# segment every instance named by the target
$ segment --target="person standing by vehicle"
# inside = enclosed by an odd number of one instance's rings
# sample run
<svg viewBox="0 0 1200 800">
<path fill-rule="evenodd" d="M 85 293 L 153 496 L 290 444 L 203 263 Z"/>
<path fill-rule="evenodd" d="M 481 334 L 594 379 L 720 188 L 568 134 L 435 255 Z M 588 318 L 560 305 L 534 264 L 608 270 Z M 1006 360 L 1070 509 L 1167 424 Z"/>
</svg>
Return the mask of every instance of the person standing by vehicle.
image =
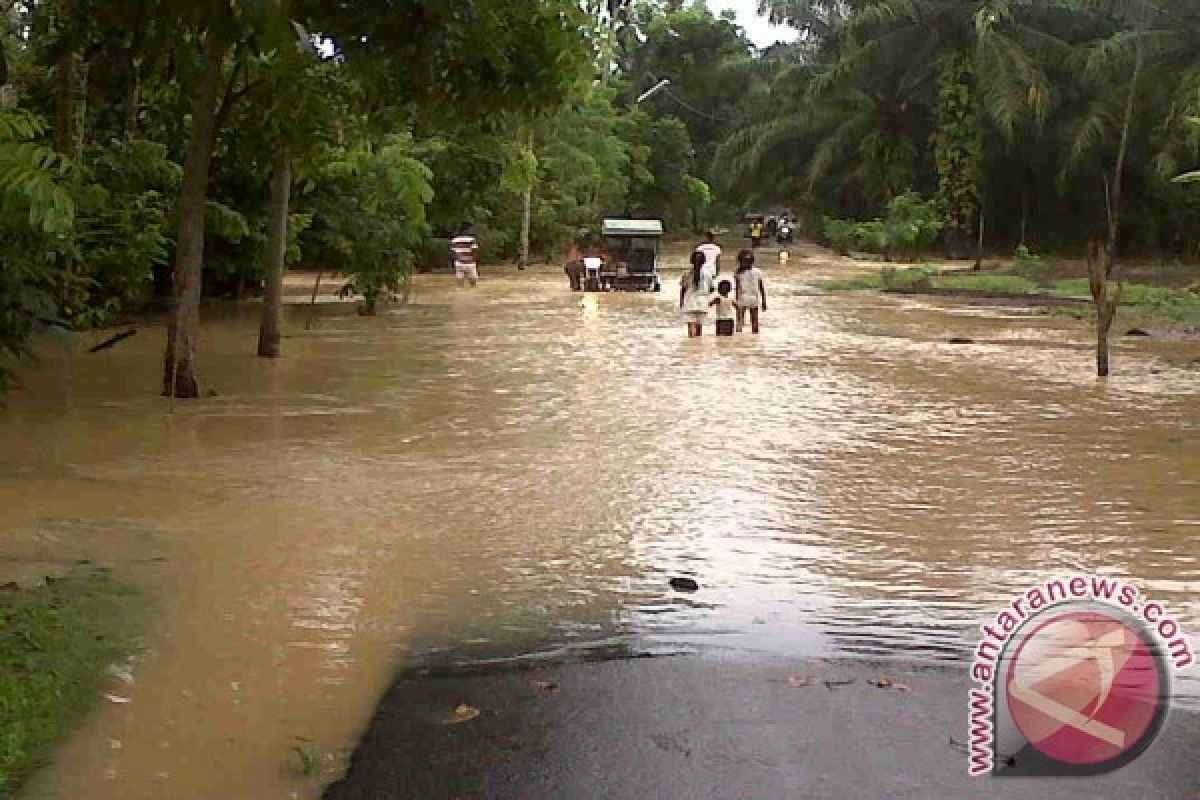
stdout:
<svg viewBox="0 0 1200 800">
<path fill-rule="evenodd" d="M 471 287 L 476 287 L 479 279 L 478 266 L 479 243 L 473 233 L 470 223 L 462 225 L 460 234 L 451 240 L 450 247 L 454 258 L 455 272 L 460 288 L 465 287 L 469 281 Z"/>
<path fill-rule="evenodd" d="M 713 280 L 704 269 L 705 257 L 703 253 L 694 250 L 690 258 L 691 269 L 684 271 L 680 283 L 680 307 L 687 323 L 689 338 L 700 337 L 707 317 L 713 286 Z"/>
<path fill-rule="evenodd" d="M 587 228 L 583 228 L 578 231 L 568 255 L 564 270 L 569 279 L 572 290 L 580 292 L 583 288 L 584 260 L 592 235 Z"/>
<path fill-rule="evenodd" d="M 742 250 L 738 256 L 738 269 L 735 277 L 737 286 L 736 296 L 737 316 L 737 331 L 743 331 L 745 317 L 748 311 L 751 322 L 752 333 L 759 334 L 760 313 L 767 311 L 767 296 L 762 272 L 755 265 L 755 256 L 752 250 Z"/>
<path fill-rule="evenodd" d="M 715 232 L 710 230 L 706 233 L 705 242 L 699 245 L 695 250 L 704 254 L 705 258 L 705 270 L 715 282 L 720 273 L 720 263 L 723 253 L 722 249 L 716 242 L 716 237 Z"/>
</svg>

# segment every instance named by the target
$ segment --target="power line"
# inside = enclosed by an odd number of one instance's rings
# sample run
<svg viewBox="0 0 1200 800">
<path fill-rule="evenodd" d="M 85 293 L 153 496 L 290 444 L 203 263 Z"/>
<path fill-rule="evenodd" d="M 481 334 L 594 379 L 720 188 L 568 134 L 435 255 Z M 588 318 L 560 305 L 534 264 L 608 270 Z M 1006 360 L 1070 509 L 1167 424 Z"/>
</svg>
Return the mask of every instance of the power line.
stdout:
<svg viewBox="0 0 1200 800">
<path fill-rule="evenodd" d="M 719 117 L 698 109 L 684 101 L 667 88 L 663 88 L 662 93 L 670 97 L 681 106 L 695 114 L 699 115 L 718 122 L 727 122 L 731 123 L 736 122 L 733 118 Z"/>
</svg>

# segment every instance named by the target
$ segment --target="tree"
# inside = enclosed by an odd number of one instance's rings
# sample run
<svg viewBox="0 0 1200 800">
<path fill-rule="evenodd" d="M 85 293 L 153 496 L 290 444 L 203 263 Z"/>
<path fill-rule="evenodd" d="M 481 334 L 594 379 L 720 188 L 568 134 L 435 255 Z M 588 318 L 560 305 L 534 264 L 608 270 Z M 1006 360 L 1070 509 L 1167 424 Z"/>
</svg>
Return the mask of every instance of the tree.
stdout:
<svg viewBox="0 0 1200 800">
<path fill-rule="evenodd" d="M 1200 74 L 1200 9 L 1186 3 L 1153 3 L 1146 0 L 1098 0 L 1077 13 L 1082 35 L 1077 36 L 1067 64 L 1077 73 L 1079 89 L 1085 101 L 1084 112 L 1073 117 L 1069 126 L 1073 133 L 1062 173 L 1063 180 L 1073 173 L 1086 174 L 1090 167 L 1099 166 L 1103 202 L 1103 233 L 1089 241 L 1088 265 L 1091 292 L 1096 311 L 1096 370 L 1101 378 L 1110 375 L 1109 333 L 1123 294 L 1117 250 L 1122 238 L 1122 220 L 1131 151 L 1145 147 L 1145 141 L 1153 135 L 1147 128 L 1162 116 L 1141 111 L 1140 105 L 1154 96 L 1146 87 L 1152 78 L 1160 86 L 1176 86 L 1183 74 L 1185 84 Z"/>
<path fill-rule="evenodd" d="M 4 267 L 0 272 L 0 354 L 15 358 L 25 354 L 28 340 L 41 327 L 60 324 L 54 288 L 56 283 L 55 266 L 65 257 L 65 246 L 74 224 L 74 205 L 68 188 L 73 168 L 70 162 L 39 141 L 47 132 L 44 121 L 25 110 L 0 111 L 0 239 L 7 244 Z M 0 388 L 7 384 L 9 373 L 4 364 L 0 363 Z"/>
<path fill-rule="evenodd" d="M 253 50 L 264 51 L 281 42 L 298 12 L 306 15 L 348 61 L 376 74 L 382 84 L 406 100 L 530 108 L 558 99 L 578 76 L 570 68 L 582 37 L 575 6 L 548 0 L 518 11 L 497 0 L 477 3 L 474 15 L 462 15 L 453 7 L 427 0 L 388 3 L 385 8 L 360 4 L 346 7 L 312 1 L 285 5 L 264 0 L 254 3 L 237 0 L 208 0 L 187 16 L 195 40 L 201 45 L 198 75 L 192 89 L 192 131 L 179 202 L 179 232 L 176 254 L 176 297 L 164 359 L 164 394 L 192 398 L 200 396 L 195 363 L 203 260 L 207 183 L 217 134 L 231 106 L 247 89 L 235 87 L 242 69 L 240 59 Z M 233 68 L 226 78 L 225 65 L 232 54 Z M 219 108 L 217 103 L 222 83 L 227 85 Z"/>
</svg>

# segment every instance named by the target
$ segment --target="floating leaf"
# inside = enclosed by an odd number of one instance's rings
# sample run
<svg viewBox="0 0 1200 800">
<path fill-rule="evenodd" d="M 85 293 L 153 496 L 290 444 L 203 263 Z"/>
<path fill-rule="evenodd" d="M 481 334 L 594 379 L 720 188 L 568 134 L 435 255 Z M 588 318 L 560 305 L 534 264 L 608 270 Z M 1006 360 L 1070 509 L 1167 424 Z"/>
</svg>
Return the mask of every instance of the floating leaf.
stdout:
<svg viewBox="0 0 1200 800">
<path fill-rule="evenodd" d="M 478 708 L 465 704 L 461 704 L 454 709 L 454 711 L 444 720 L 444 724 L 458 724 L 472 720 L 479 716 L 481 712 Z"/>
</svg>

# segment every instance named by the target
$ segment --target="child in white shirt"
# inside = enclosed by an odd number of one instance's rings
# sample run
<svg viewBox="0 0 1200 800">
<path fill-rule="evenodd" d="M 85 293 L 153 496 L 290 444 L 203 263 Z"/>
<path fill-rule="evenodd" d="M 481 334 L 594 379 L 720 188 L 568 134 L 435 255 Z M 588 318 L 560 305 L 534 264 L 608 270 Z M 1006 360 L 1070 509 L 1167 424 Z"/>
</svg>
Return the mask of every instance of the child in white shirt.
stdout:
<svg viewBox="0 0 1200 800">
<path fill-rule="evenodd" d="M 733 299 L 730 295 L 733 288 L 731 281 L 723 278 L 718 285 L 718 295 L 712 299 L 710 306 L 716 308 L 716 335 L 721 336 L 730 336 L 734 334 L 736 315 L 736 307 Z"/>
<path fill-rule="evenodd" d="M 742 250 L 738 256 L 738 268 L 735 277 L 737 284 L 736 302 L 737 310 L 737 331 L 743 330 L 746 312 L 749 311 L 751 321 L 752 333 L 759 334 L 760 312 L 767 311 L 767 296 L 762 272 L 755 265 L 755 256 L 751 250 Z"/>
</svg>

